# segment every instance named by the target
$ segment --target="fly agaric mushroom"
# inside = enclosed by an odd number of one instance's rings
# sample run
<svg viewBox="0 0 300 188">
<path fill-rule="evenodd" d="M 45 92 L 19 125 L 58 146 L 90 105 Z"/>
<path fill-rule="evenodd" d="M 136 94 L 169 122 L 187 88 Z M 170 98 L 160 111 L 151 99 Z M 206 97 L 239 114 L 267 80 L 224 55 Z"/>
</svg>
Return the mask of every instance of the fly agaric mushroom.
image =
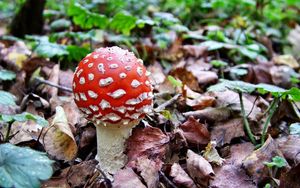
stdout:
<svg viewBox="0 0 300 188">
<path fill-rule="evenodd" d="M 97 135 L 97 154 L 96 158 L 99 162 L 100 167 L 105 174 L 111 178 L 113 174 L 127 163 L 127 158 L 124 152 L 126 139 L 131 135 L 132 128 L 137 125 L 142 118 L 152 109 L 152 103 L 153 99 L 152 86 L 148 77 L 150 73 L 144 68 L 142 59 L 137 59 L 133 53 L 115 46 L 115 47 L 100 48 L 85 57 L 79 64 L 74 74 L 73 85 L 73 90 L 75 101 L 80 110 L 84 113 L 86 118 L 91 121 L 96 125 Z"/>
</svg>

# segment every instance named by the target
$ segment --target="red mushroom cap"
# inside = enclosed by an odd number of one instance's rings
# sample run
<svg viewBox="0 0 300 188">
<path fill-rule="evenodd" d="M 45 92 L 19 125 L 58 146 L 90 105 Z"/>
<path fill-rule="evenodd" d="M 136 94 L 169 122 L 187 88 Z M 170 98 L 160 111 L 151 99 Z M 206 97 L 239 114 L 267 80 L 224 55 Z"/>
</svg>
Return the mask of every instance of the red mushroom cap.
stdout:
<svg viewBox="0 0 300 188">
<path fill-rule="evenodd" d="M 115 47 L 100 48 L 85 57 L 79 64 L 74 74 L 73 87 L 75 102 L 79 108 L 86 116 L 86 118 L 98 124 L 123 126 L 121 125 L 135 124 L 143 118 L 147 112 L 151 111 L 153 97 L 152 86 L 148 77 L 149 73 L 143 65 L 143 61 L 141 59 L 137 59 L 133 53 L 115 46 Z"/>
</svg>

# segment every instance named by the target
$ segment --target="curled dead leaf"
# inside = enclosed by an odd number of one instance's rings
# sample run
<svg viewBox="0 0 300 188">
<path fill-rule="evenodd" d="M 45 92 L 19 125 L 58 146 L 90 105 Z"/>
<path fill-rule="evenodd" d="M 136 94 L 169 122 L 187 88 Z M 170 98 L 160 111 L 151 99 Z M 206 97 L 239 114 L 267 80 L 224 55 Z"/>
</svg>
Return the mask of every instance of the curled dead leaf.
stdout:
<svg viewBox="0 0 300 188">
<path fill-rule="evenodd" d="M 210 134 L 205 125 L 201 123 L 198 122 L 195 118 L 191 117 L 189 117 L 187 121 L 182 124 L 179 128 L 183 131 L 183 134 L 186 140 L 191 144 L 202 145 L 206 145 L 209 143 L 210 139 Z"/>
<path fill-rule="evenodd" d="M 220 156 L 218 152 L 215 147 L 216 147 L 216 142 L 214 141 L 210 141 L 206 147 L 204 152 L 203 155 L 203 156 L 208 162 L 217 164 L 218 165 L 222 165 L 225 161 L 226 160 L 221 157 Z"/>
<path fill-rule="evenodd" d="M 76 155 L 78 150 L 77 145 L 69 125 L 67 119 L 66 115 L 63 108 L 61 106 L 57 106 L 56 109 L 56 114 L 55 114 L 50 126 L 47 128 L 44 134 L 43 140 L 43 144 L 45 148 L 46 152 L 55 157 L 56 159 L 68 161 L 72 160 Z"/>
<path fill-rule="evenodd" d="M 199 155 L 195 153 L 191 150 L 188 150 L 187 153 L 187 170 L 189 174 L 195 181 L 196 182 L 201 185 L 207 187 L 209 180 L 214 178 L 215 176 L 215 174 L 209 162 L 200 155 Z"/>
<path fill-rule="evenodd" d="M 178 186 L 188 188 L 197 188 L 197 187 L 193 180 L 189 176 L 182 168 L 178 163 L 174 163 L 171 168 L 170 175 L 173 179 L 173 182 Z"/>
</svg>

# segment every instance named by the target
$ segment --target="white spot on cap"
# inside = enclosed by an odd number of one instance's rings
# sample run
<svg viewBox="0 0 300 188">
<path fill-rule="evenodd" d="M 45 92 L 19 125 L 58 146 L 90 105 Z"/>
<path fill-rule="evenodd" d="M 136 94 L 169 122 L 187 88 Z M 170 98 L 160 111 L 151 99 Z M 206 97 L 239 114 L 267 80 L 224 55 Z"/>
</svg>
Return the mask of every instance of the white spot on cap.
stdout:
<svg viewBox="0 0 300 188">
<path fill-rule="evenodd" d="M 92 58 L 97 59 L 99 56 L 99 54 L 96 54 L 92 56 L 94 57 Z"/>
<path fill-rule="evenodd" d="M 131 70 L 131 66 L 128 65 L 124 67 L 127 71 L 130 71 Z"/>
<path fill-rule="evenodd" d="M 149 101 L 151 98 L 152 100 L 154 96 L 152 92 L 148 92 L 148 97 Z"/>
<path fill-rule="evenodd" d="M 83 69 L 81 69 L 77 71 L 76 75 L 78 78 L 83 71 Z"/>
<path fill-rule="evenodd" d="M 85 78 L 84 77 L 80 77 L 79 82 L 81 85 L 85 84 Z"/>
<path fill-rule="evenodd" d="M 88 78 L 91 82 L 94 78 L 94 74 L 93 73 L 89 73 L 88 76 Z"/>
<path fill-rule="evenodd" d="M 141 101 L 137 98 L 132 98 L 134 99 L 130 99 L 125 102 L 125 104 L 130 105 L 135 105 L 140 103 Z"/>
<path fill-rule="evenodd" d="M 146 76 L 150 76 L 151 74 L 151 72 L 150 71 L 146 71 L 145 74 Z"/>
<path fill-rule="evenodd" d="M 118 121 L 122 118 L 121 117 L 114 113 L 110 113 L 106 115 L 101 119 L 104 121 L 106 120 L 115 121 L 113 122 Z"/>
<path fill-rule="evenodd" d="M 107 61 L 112 61 L 114 59 L 111 57 L 107 57 Z"/>
<path fill-rule="evenodd" d="M 143 65 L 143 60 L 142 59 L 138 59 L 137 62 L 142 65 Z"/>
<path fill-rule="evenodd" d="M 85 64 L 90 60 L 87 59 L 86 58 L 83 62 L 83 64 Z"/>
<path fill-rule="evenodd" d="M 98 96 L 94 91 L 90 90 L 88 90 L 88 95 L 92 98 L 96 99 Z"/>
<path fill-rule="evenodd" d="M 79 93 L 80 97 L 83 101 L 87 101 L 86 95 L 83 93 Z"/>
<path fill-rule="evenodd" d="M 143 74 L 143 69 L 141 67 L 137 67 L 137 72 L 139 76 L 142 76 Z"/>
<path fill-rule="evenodd" d="M 148 98 L 148 92 L 144 92 L 142 93 L 137 97 L 142 101 Z"/>
<path fill-rule="evenodd" d="M 119 98 L 125 95 L 126 93 L 126 91 L 122 89 L 119 89 L 111 93 L 108 93 L 108 95 L 115 99 Z"/>
<path fill-rule="evenodd" d="M 89 106 L 94 112 L 99 110 L 99 107 L 95 105 L 91 105 Z"/>
<path fill-rule="evenodd" d="M 91 54 L 90 52 L 88 55 L 85 56 L 87 57 L 91 56 Z"/>
<path fill-rule="evenodd" d="M 100 79 L 99 83 L 100 87 L 104 87 L 110 85 L 112 82 L 113 84 L 113 78 L 111 77 L 107 77 L 109 78 L 101 79 Z"/>
<path fill-rule="evenodd" d="M 127 77 L 126 73 L 123 72 L 119 74 L 119 77 L 122 78 L 126 78 Z"/>
<path fill-rule="evenodd" d="M 101 63 L 99 64 L 98 65 L 98 69 L 103 75 L 105 72 L 104 65 L 105 64 Z"/>
<path fill-rule="evenodd" d="M 93 113 L 88 109 L 86 108 L 79 108 L 81 111 L 88 115 L 91 114 Z"/>
<path fill-rule="evenodd" d="M 96 118 L 103 117 L 101 116 L 103 115 L 99 112 L 99 113 L 93 116 Z"/>
<path fill-rule="evenodd" d="M 88 66 L 89 68 L 93 67 L 93 63 L 89 63 Z"/>
<path fill-rule="evenodd" d="M 110 64 L 109 67 L 110 69 L 114 69 L 118 68 L 118 64 Z"/>
<path fill-rule="evenodd" d="M 123 119 L 122 123 L 125 125 L 126 125 L 131 121 L 128 119 Z"/>
<path fill-rule="evenodd" d="M 135 114 L 131 114 L 130 118 L 132 119 L 136 119 L 134 120 L 138 119 L 141 114 L 142 113 L 133 113 Z"/>
<path fill-rule="evenodd" d="M 75 100 L 77 101 L 81 100 L 79 98 L 79 96 L 76 92 L 74 95 Z"/>
<path fill-rule="evenodd" d="M 127 107 L 127 110 L 131 111 L 136 109 L 133 107 Z"/>
<path fill-rule="evenodd" d="M 142 84 L 137 80 L 135 79 L 131 82 L 131 86 L 134 88 L 136 88 Z"/>
<path fill-rule="evenodd" d="M 101 109 L 103 110 L 107 108 L 111 108 L 111 106 L 109 102 L 103 99 L 102 99 L 99 105 L 100 105 Z"/>
<path fill-rule="evenodd" d="M 122 106 L 118 107 L 114 107 L 113 110 L 117 111 L 123 114 L 126 112 L 126 107 Z"/>
<path fill-rule="evenodd" d="M 150 82 L 148 81 L 150 80 L 146 80 L 145 83 L 146 86 L 151 86 Z"/>
</svg>

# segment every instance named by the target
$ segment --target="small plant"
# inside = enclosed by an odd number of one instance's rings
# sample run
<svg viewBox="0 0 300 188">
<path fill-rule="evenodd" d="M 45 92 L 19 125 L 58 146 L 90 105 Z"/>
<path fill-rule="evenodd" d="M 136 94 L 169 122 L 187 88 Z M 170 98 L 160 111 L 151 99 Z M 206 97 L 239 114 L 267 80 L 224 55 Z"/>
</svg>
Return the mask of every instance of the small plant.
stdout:
<svg viewBox="0 0 300 188">
<path fill-rule="evenodd" d="M 270 176 L 272 179 L 276 179 L 276 175 L 278 170 L 279 169 L 286 166 L 287 164 L 286 160 L 283 158 L 279 156 L 276 156 L 272 158 L 272 162 L 264 162 L 264 163 L 268 168 Z M 278 187 L 278 184 L 277 186 L 276 181 L 272 181 L 270 185 L 269 183 L 265 185 L 265 188 L 272 187 L 276 187 L 274 186 Z"/>
</svg>

